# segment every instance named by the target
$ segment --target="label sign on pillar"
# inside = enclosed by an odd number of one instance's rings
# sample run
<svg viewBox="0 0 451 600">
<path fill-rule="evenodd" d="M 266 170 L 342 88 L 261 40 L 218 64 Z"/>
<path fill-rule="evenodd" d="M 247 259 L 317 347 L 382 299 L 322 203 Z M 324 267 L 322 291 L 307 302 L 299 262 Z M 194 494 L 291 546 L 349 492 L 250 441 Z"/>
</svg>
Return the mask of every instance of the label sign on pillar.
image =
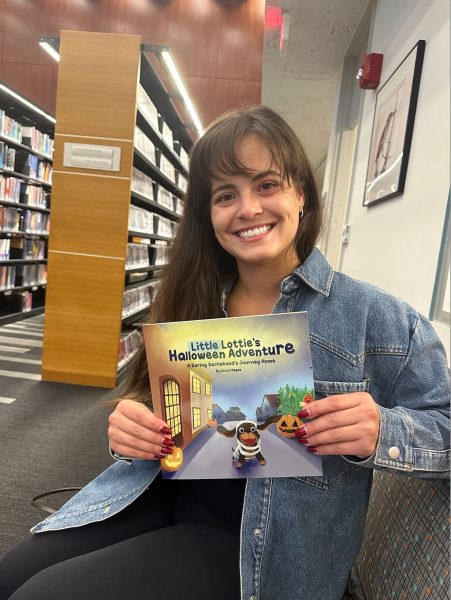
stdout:
<svg viewBox="0 0 451 600">
<path fill-rule="evenodd" d="M 63 165 L 67 167 L 72 167 L 90 169 L 116 171 L 120 171 L 120 166 L 121 148 L 119 147 L 89 144 L 71 143 L 64 143 L 64 152 Z"/>
</svg>

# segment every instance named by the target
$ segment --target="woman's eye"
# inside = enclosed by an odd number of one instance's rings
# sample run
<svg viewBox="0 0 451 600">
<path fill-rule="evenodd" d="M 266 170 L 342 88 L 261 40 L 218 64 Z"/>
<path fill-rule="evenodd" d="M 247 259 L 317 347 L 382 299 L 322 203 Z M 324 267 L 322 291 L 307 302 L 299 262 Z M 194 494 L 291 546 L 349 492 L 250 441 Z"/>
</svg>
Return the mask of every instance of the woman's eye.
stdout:
<svg viewBox="0 0 451 600">
<path fill-rule="evenodd" d="M 234 197 L 233 194 L 225 194 L 223 195 L 218 197 L 213 200 L 213 204 L 227 203 L 232 201 Z"/>
<path fill-rule="evenodd" d="M 260 186 L 260 190 L 263 191 L 269 191 L 275 188 L 279 187 L 280 184 L 278 182 L 274 181 L 264 181 Z"/>
</svg>

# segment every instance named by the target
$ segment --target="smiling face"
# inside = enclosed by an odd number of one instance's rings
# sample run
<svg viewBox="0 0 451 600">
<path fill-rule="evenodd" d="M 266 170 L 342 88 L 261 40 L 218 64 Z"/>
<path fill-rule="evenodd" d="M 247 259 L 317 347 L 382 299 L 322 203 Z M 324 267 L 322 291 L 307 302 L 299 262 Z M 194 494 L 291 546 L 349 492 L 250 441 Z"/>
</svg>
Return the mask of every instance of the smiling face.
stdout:
<svg viewBox="0 0 451 600">
<path fill-rule="evenodd" d="M 303 193 L 282 180 L 278 166 L 274 164 L 269 149 L 259 136 L 250 134 L 238 143 L 235 151 L 238 162 L 245 166 L 249 174 L 231 174 L 217 173 L 211 180 L 211 219 L 216 238 L 226 252 L 235 257 L 239 269 L 248 266 L 273 266 L 284 271 L 288 272 L 298 265 L 299 261 L 293 242 L 299 225 L 299 212 L 304 203 Z"/>
</svg>

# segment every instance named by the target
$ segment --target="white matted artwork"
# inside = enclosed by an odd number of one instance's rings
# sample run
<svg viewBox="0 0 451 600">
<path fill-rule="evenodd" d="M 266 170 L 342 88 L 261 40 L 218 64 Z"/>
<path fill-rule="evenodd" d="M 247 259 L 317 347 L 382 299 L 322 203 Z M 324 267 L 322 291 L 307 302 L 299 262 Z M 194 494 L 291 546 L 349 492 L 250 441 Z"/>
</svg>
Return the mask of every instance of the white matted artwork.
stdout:
<svg viewBox="0 0 451 600">
<path fill-rule="evenodd" d="M 404 189 L 413 130 L 420 80 L 425 48 L 425 40 L 420 40 L 414 47 L 378 92 L 376 100 L 363 205 L 370 206 L 387 199 L 402 194 Z"/>
</svg>

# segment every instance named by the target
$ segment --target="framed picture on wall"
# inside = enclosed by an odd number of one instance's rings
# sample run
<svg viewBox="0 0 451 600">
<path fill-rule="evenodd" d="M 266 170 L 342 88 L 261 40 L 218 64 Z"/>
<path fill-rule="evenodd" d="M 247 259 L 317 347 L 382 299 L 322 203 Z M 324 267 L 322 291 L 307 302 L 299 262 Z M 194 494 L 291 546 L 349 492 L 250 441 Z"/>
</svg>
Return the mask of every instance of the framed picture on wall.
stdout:
<svg viewBox="0 0 451 600">
<path fill-rule="evenodd" d="M 424 53 L 426 44 L 424 40 L 420 40 L 409 53 L 377 93 L 365 187 L 363 206 L 370 206 L 403 193 L 405 182 L 413 131 Z"/>
</svg>

